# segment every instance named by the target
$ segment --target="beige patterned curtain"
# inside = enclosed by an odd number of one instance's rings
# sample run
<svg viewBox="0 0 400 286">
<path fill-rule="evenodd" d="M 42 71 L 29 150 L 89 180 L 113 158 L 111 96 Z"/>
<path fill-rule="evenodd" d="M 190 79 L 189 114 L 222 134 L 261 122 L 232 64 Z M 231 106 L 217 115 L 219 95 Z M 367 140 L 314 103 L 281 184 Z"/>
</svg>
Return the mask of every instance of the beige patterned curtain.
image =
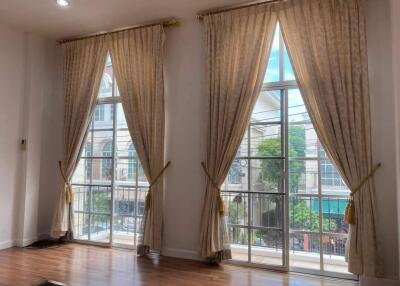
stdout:
<svg viewBox="0 0 400 286">
<path fill-rule="evenodd" d="M 161 251 L 162 235 L 163 189 L 163 181 L 161 176 L 164 166 L 164 96 L 163 63 L 164 33 L 162 24 L 111 34 L 110 52 L 123 106 L 129 131 L 145 174 L 151 186 L 146 201 L 146 208 L 144 216 L 143 234 L 142 241 L 138 248 L 138 254 L 146 254 L 151 249 Z"/>
<path fill-rule="evenodd" d="M 90 123 L 91 117 L 96 105 L 96 101 L 105 64 L 107 49 L 104 37 L 100 36 L 82 40 L 70 42 L 63 44 L 64 54 L 64 66 L 63 70 L 64 84 L 64 107 L 65 111 L 64 120 L 64 157 L 59 165 L 63 181 L 60 187 L 58 201 L 53 220 L 51 231 L 51 236 L 56 238 L 64 236 L 69 231 L 73 231 L 68 221 L 73 222 L 68 216 L 72 216 L 71 206 L 72 194 L 70 183 L 72 176 L 78 162 L 87 129 Z"/>
<path fill-rule="evenodd" d="M 223 259 L 229 259 L 231 255 L 227 244 L 228 240 L 225 229 L 225 217 L 223 211 L 223 203 L 219 189 L 225 179 L 245 132 L 255 103 L 261 89 L 268 59 L 276 22 L 276 16 L 272 11 L 270 5 L 262 5 L 206 16 L 204 20 L 206 36 L 207 62 L 207 94 L 209 102 L 206 160 L 204 167 L 205 171 L 208 176 L 201 221 L 201 255 L 209 259 L 219 261 Z"/>
<path fill-rule="evenodd" d="M 350 189 L 354 190 L 373 169 L 371 150 L 371 135 L 366 38 L 366 33 L 363 0 L 288 0 L 277 5 L 279 20 L 304 101 L 320 141 Z M 374 184 L 372 179 L 368 179 L 354 195 L 356 223 L 350 226 L 350 231 L 348 259 L 350 272 L 370 276 L 382 276 L 382 266 L 378 249 L 375 216 Z"/>
</svg>

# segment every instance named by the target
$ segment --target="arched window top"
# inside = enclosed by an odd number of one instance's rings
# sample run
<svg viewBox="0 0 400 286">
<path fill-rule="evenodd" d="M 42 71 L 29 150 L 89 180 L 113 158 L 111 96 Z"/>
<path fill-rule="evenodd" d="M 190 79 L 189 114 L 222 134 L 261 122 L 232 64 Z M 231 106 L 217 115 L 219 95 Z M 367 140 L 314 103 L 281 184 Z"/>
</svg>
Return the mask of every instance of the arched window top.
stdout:
<svg viewBox="0 0 400 286">
<path fill-rule="evenodd" d="M 102 150 L 103 152 L 104 153 L 108 152 L 106 153 L 112 152 L 112 143 L 110 142 L 106 142 L 103 146 Z"/>
<path fill-rule="evenodd" d="M 112 79 L 110 75 L 106 73 L 104 73 L 101 81 L 101 89 L 107 89 L 112 88 Z"/>
</svg>

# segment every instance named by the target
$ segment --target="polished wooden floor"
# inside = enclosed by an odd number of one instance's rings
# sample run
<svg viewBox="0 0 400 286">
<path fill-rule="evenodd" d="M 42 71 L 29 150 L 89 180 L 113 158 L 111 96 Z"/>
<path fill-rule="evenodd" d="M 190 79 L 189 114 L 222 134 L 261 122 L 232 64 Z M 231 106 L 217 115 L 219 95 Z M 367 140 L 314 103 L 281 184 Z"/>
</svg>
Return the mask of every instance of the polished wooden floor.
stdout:
<svg viewBox="0 0 400 286">
<path fill-rule="evenodd" d="M 120 286 L 157 285 L 175 286 L 184 285 L 198 286 L 208 285 L 212 286 L 227 285 L 261 285 L 265 286 L 286 285 L 329 286 L 354 285 L 354 281 L 336 280 L 313 276 L 307 276 L 275 272 L 252 268 L 230 265 L 212 266 L 199 262 L 163 257 L 137 257 L 134 252 L 129 250 L 111 249 L 75 244 L 66 245 L 44 249 L 28 249 L 14 248 L 0 251 L 0 285 L 22 285 L 37 285 L 47 279 L 63 282 L 69 285 L 82 286 L 89 286 L 116 285 Z"/>
</svg>

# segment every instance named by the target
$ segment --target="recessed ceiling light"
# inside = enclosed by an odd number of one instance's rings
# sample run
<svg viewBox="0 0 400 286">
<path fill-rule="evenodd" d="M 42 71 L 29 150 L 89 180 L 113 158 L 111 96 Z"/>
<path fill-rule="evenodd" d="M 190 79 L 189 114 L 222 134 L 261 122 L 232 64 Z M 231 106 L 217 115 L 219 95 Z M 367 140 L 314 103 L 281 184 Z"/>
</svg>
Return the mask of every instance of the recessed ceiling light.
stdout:
<svg viewBox="0 0 400 286">
<path fill-rule="evenodd" d="M 60 6 L 65 7 L 70 5 L 69 0 L 57 0 L 57 4 Z"/>
</svg>

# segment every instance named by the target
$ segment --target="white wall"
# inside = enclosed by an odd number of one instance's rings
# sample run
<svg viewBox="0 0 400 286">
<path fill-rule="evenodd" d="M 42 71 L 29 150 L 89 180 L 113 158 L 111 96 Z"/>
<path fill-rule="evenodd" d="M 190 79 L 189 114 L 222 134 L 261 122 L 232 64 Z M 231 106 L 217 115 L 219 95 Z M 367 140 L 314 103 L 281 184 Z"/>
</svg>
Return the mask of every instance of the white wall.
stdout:
<svg viewBox="0 0 400 286">
<path fill-rule="evenodd" d="M 396 175 L 397 181 L 397 211 L 398 223 L 400 220 L 400 127 L 400 62 L 400 29 L 393 28 L 391 29 L 392 41 L 392 56 L 393 68 L 394 97 L 395 99 L 394 109 L 396 121 L 395 122 L 396 149 L 397 151 L 396 161 L 397 171 Z M 396 0 L 391 0 L 391 27 L 400 27 L 400 1 Z M 400 236 L 400 228 L 398 227 L 399 238 Z M 400 272 L 400 262 L 399 264 L 399 274 Z M 399 255 L 400 253 L 400 245 L 399 247 Z"/>
<path fill-rule="evenodd" d="M 199 246 L 199 231 L 202 203 L 204 192 L 204 175 L 200 163 L 205 157 L 206 107 L 207 98 L 205 92 L 205 61 L 202 25 L 194 18 L 183 19 L 180 27 L 167 29 L 166 46 L 165 76 L 166 83 L 166 158 L 172 161 L 171 167 L 167 172 L 165 188 L 165 201 L 164 212 L 165 216 L 164 233 L 164 254 L 168 255 L 195 258 L 198 252 Z"/>
<path fill-rule="evenodd" d="M 42 126 L 43 102 L 47 101 L 47 97 L 51 95 L 52 72 L 54 59 L 53 54 L 54 42 L 31 34 L 27 34 L 4 26 L 0 26 L 0 84 L 1 88 L 0 99 L 0 248 L 8 247 L 14 245 L 25 245 L 37 239 L 39 203 L 39 190 Z M 21 150 L 19 142 L 23 139 L 27 140 L 26 150 Z"/>
<path fill-rule="evenodd" d="M 385 276 L 392 279 L 397 278 L 399 265 L 398 258 L 399 249 L 397 210 L 396 197 L 397 183 L 396 178 L 397 170 L 396 155 L 398 151 L 396 148 L 396 129 L 400 127 L 396 125 L 395 118 L 395 99 L 393 91 L 391 41 L 390 0 L 367 0 L 367 32 L 369 63 L 370 88 L 371 104 L 372 126 L 372 143 L 374 163 L 381 162 L 382 166 L 375 176 L 378 223 L 378 232 L 382 248 L 382 255 L 385 265 Z"/>
<path fill-rule="evenodd" d="M 38 235 L 39 198 L 40 190 L 41 170 L 41 162 L 46 155 L 46 149 L 42 149 L 42 139 L 48 123 L 47 118 L 44 119 L 46 104 L 52 98 L 53 90 L 53 72 L 55 65 L 55 53 L 56 43 L 34 35 L 27 35 L 27 55 L 25 85 L 25 93 L 24 130 L 23 128 L 24 138 L 27 138 L 27 148 L 23 158 L 23 169 L 25 173 L 25 179 L 21 191 L 25 197 L 20 213 L 23 213 L 23 231 L 19 238 L 19 244 L 25 245 L 37 239 Z"/>
<path fill-rule="evenodd" d="M 42 144 L 40 172 L 40 179 L 39 212 L 39 217 L 38 234 L 45 236 L 49 234 L 60 184 L 62 180 L 59 170 L 58 161 L 62 159 L 63 141 L 62 142 L 63 126 L 63 118 L 64 114 L 63 103 L 62 79 L 61 49 L 59 45 L 55 51 L 57 60 L 55 64 L 52 87 L 52 95 L 44 102 Z"/>
<path fill-rule="evenodd" d="M 19 147 L 19 142 L 22 136 L 22 116 L 24 97 L 24 79 L 25 57 L 25 34 L 4 27 L 0 27 L 0 37 L 1 41 L 0 50 L 0 84 L 1 88 L 0 99 L 0 200 L 0 247 L 5 247 L 11 245 L 17 233 L 16 225 L 18 220 L 18 202 L 17 198 L 20 186 L 21 154 Z"/>
</svg>

